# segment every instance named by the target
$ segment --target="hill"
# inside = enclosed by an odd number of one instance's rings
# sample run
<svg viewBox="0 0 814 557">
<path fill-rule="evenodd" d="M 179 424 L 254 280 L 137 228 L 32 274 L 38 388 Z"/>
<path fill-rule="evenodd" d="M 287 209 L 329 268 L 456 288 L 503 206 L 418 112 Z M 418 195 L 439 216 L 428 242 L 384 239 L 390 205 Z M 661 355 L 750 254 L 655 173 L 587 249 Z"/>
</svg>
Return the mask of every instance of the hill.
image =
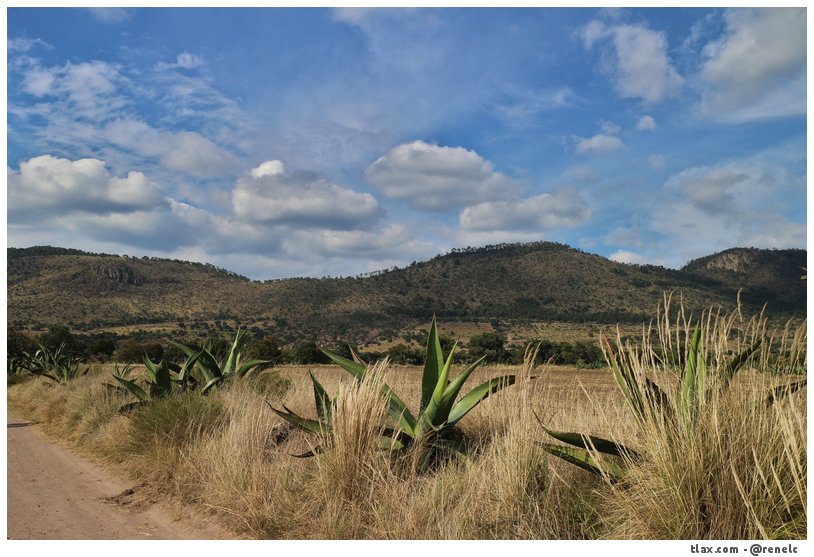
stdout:
<svg viewBox="0 0 814 557">
<path fill-rule="evenodd" d="M 745 305 L 757 310 L 768 301 L 768 311 L 777 316 L 805 316 L 805 287 L 799 268 L 805 266 L 805 250 L 763 250 L 736 248 L 695 260 L 680 270 L 622 264 L 560 244 L 543 242 L 458 250 L 407 267 L 356 277 L 312 279 L 300 278 L 257 282 L 211 265 L 164 259 L 95 254 L 48 247 L 8 248 L 8 323 L 35 330 L 54 324 L 68 324 L 72 329 L 100 331 L 118 328 L 171 329 L 202 332 L 237 326 L 253 326 L 285 338 L 384 340 L 414 326 L 425 325 L 433 314 L 448 322 L 593 322 L 597 323 L 638 322 L 651 318 L 665 291 L 678 291 L 689 309 L 699 309 L 714 303 L 731 308 L 740 288 Z"/>
</svg>

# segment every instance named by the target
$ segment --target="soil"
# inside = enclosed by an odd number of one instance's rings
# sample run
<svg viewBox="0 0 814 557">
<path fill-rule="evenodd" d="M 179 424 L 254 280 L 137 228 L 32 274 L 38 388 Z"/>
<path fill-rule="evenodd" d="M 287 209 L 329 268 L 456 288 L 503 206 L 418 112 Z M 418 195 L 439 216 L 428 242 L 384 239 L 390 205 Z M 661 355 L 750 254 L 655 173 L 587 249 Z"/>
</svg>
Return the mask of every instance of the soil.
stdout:
<svg viewBox="0 0 814 557">
<path fill-rule="evenodd" d="M 88 540 L 185 539 L 233 539 L 239 537 L 223 529 L 211 518 L 179 505 L 151 500 L 140 488 L 122 479 L 115 478 L 107 471 L 46 440 L 35 423 L 19 420 L 7 413 L 7 539 Z"/>
</svg>

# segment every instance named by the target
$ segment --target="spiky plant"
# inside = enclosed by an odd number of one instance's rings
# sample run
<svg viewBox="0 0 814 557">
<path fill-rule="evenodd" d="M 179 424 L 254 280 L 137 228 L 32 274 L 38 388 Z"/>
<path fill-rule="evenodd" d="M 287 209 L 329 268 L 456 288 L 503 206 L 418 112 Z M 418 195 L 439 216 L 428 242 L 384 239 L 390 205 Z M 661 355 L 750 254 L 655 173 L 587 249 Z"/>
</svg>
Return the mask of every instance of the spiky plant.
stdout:
<svg viewBox="0 0 814 557">
<path fill-rule="evenodd" d="M 428 340 L 422 382 L 422 394 L 418 414 L 414 415 L 399 396 L 386 383 L 381 387 L 388 404 L 388 413 L 393 423 L 392 434 L 388 440 L 382 440 L 382 445 L 393 451 L 405 451 L 412 448 L 416 449 L 416 468 L 423 469 L 441 455 L 453 452 L 464 453 L 466 440 L 456 426 L 472 409 L 489 396 L 515 383 L 515 375 L 507 375 L 493 378 L 477 386 L 464 396 L 459 397 L 465 382 L 472 373 L 482 363 L 483 357 L 468 366 L 454 378 L 450 380 L 450 371 L 457 344 L 455 343 L 447 356 L 443 355 L 435 317 L 433 319 Z M 323 430 L 326 424 L 325 402 L 327 396 L 319 383 L 314 380 L 315 396 L 318 412 L 322 412 L 322 421 L 308 421 L 287 409 L 283 411 L 274 410 L 279 415 L 297 427 L 314 432 Z M 369 366 L 353 352 L 354 360 L 350 360 L 328 351 L 322 350 L 330 359 L 352 375 L 360 383 L 368 372 Z"/>
<path fill-rule="evenodd" d="M 66 384 L 74 379 L 87 373 L 88 367 L 80 371 L 80 358 L 67 352 L 65 343 L 61 343 L 54 351 L 40 344 L 38 349 L 33 355 L 26 353 L 27 367 L 32 374 L 40 375 L 57 383 Z"/>
<path fill-rule="evenodd" d="M 721 343 L 714 358 L 704 346 L 706 335 L 703 316 L 689 334 L 685 352 L 677 359 L 684 362 L 672 397 L 645 374 L 646 367 L 658 359 L 653 352 L 645 347 L 643 356 L 630 346 L 624 346 L 618 335 L 615 350 L 608 338 L 602 337 L 602 347 L 613 375 L 640 430 L 653 427 L 662 432 L 669 443 L 676 444 L 692 436 L 698 422 L 704 417 L 706 408 L 711 402 L 725 394 L 737 373 L 755 356 L 763 343 L 763 339 L 758 338 L 736 355 L 724 361 L 719 356 L 725 352 L 727 334 L 719 334 L 716 340 Z M 625 464 L 642 458 L 638 452 L 613 440 L 586 434 L 555 431 L 544 427 L 548 435 L 570 446 L 543 444 L 545 450 L 562 459 L 613 482 L 619 480 L 625 473 Z M 765 405 L 772 405 L 776 400 L 806 387 L 806 379 L 775 387 L 764 400 Z M 670 354 L 675 360 L 675 350 L 665 350 L 663 354 Z M 709 359 L 717 360 L 717 365 L 710 364 Z M 721 329 L 728 332 L 726 324 Z M 621 461 L 610 457 L 621 457 Z"/>
<path fill-rule="evenodd" d="M 305 418 L 296 414 L 282 403 L 283 410 L 276 409 L 270 402 L 266 401 L 273 412 L 295 427 L 310 434 L 320 435 L 324 438 L 329 438 L 333 425 L 332 418 L 336 410 L 337 397 L 331 398 L 327 391 L 311 372 L 309 373 L 312 383 L 317 419 Z M 379 436 L 379 446 L 384 449 L 391 449 L 401 444 L 395 437 L 397 433 L 391 428 L 386 428 L 383 435 Z M 301 454 L 291 455 L 300 458 L 314 456 L 323 450 L 323 445 L 316 445 L 315 447 Z"/>
<path fill-rule="evenodd" d="M 120 371 L 117 365 L 116 370 L 111 374 L 118 384 L 106 384 L 109 389 L 135 396 L 138 400 L 121 406 L 120 411 L 124 412 L 146 403 L 171 394 L 175 392 L 183 392 L 189 389 L 194 383 L 190 377 L 189 370 L 196 360 L 192 358 L 187 360 L 182 367 L 162 359 L 159 363 L 154 363 L 149 357 L 145 356 L 144 363 L 147 373 L 146 387 L 141 387 L 136 381 L 128 378 L 133 368 L 130 364 Z"/>
<path fill-rule="evenodd" d="M 247 339 L 243 330 L 238 331 L 225 357 L 219 359 L 215 354 L 214 341 L 210 338 L 201 348 L 171 341 L 169 343 L 186 355 L 187 359 L 182 367 L 188 370 L 185 381 L 194 381 L 201 385 L 201 394 L 206 394 L 211 388 L 228 379 L 245 377 L 253 372 L 259 367 L 269 363 L 271 361 L 257 359 L 246 361 L 242 360 L 242 352 Z"/>
</svg>

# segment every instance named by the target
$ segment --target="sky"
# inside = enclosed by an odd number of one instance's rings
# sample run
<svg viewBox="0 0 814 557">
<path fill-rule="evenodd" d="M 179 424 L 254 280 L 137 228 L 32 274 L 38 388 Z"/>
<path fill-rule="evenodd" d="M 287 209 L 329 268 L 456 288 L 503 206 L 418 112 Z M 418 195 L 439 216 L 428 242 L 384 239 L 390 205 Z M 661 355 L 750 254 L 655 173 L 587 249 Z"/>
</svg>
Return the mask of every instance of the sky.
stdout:
<svg viewBox="0 0 814 557">
<path fill-rule="evenodd" d="M 806 248 L 806 9 L 759 9 L 309 9 L 9 8 L 7 12 L 7 241 L 9 246 L 55 245 L 91 251 L 209 262 L 255 279 L 354 275 L 423 260 L 451 249 L 509 242 L 556 241 L 621 262 L 679 268 L 691 259 L 732 247 Z"/>
</svg>

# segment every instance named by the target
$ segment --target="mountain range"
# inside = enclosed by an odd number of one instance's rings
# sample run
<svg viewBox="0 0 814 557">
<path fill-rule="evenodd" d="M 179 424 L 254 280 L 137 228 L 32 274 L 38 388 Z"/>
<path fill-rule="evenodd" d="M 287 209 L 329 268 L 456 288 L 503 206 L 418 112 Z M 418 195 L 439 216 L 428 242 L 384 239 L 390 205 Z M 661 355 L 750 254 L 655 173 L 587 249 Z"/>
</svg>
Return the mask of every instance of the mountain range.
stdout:
<svg viewBox="0 0 814 557">
<path fill-rule="evenodd" d="M 536 322 L 638 323 L 652 318 L 665 293 L 674 292 L 674 300 L 680 296 L 686 308 L 696 311 L 714 304 L 732 308 L 740 291 L 745 308 L 758 312 L 765 303 L 769 315 L 778 318 L 806 316 L 806 282 L 800 279 L 807 261 L 805 249 L 776 250 L 733 248 L 691 261 L 681 269 L 619 263 L 560 244 L 539 242 L 461 249 L 401 268 L 345 278 L 294 278 L 256 282 L 212 265 L 165 259 L 89 253 L 76 250 L 46 246 L 7 249 L 8 324 L 37 331 L 57 323 L 83 332 L 178 329 L 201 334 L 214 328 L 249 327 L 270 332 L 282 338 L 388 340 L 402 331 L 427 323 L 436 314 L 441 322 L 506 324 Z"/>
</svg>

